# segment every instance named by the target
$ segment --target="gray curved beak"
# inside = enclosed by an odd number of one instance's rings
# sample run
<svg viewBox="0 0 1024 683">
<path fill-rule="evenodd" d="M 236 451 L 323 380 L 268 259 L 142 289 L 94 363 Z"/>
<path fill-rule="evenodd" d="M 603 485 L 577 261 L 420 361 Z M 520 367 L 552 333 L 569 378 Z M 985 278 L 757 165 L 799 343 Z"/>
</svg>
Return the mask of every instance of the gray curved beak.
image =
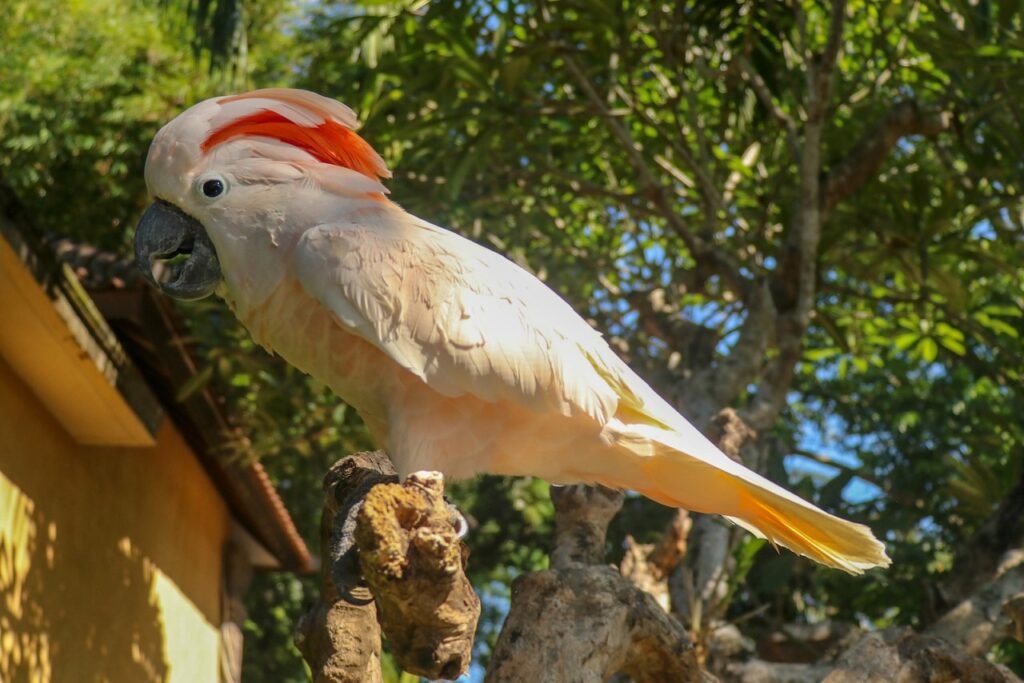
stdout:
<svg viewBox="0 0 1024 683">
<path fill-rule="evenodd" d="M 163 293 L 180 300 L 194 300 L 203 298 L 213 293 L 222 278 L 220 266 L 214 247 L 202 225 L 196 220 L 168 202 L 157 199 L 144 213 L 137 226 L 134 241 L 136 263 L 146 278 Z"/>
</svg>

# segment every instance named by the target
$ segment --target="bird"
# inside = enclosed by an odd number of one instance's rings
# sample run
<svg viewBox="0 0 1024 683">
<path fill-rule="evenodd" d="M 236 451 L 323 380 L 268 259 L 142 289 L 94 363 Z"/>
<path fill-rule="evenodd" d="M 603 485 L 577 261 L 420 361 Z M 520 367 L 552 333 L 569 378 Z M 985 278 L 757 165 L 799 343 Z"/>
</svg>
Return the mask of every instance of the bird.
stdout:
<svg viewBox="0 0 1024 683">
<path fill-rule="evenodd" d="M 388 453 L 401 477 L 423 470 L 462 480 L 481 473 L 542 478 L 553 484 L 592 484 L 633 491 L 668 506 L 723 516 L 755 534 L 828 566 L 856 574 L 891 562 L 869 528 L 831 515 L 725 455 L 680 413 L 654 391 L 567 302 L 528 270 L 467 238 L 412 215 L 391 199 L 383 181 L 392 175 L 381 156 L 359 135 L 356 113 L 338 101 L 306 90 L 273 88 L 206 99 L 178 115 L 156 133 L 145 161 L 145 181 L 154 200 L 140 218 L 134 239 L 135 258 L 144 275 L 163 293 L 184 300 L 220 295 L 256 342 L 327 386 L 360 415 L 377 445 Z"/>
</svg>

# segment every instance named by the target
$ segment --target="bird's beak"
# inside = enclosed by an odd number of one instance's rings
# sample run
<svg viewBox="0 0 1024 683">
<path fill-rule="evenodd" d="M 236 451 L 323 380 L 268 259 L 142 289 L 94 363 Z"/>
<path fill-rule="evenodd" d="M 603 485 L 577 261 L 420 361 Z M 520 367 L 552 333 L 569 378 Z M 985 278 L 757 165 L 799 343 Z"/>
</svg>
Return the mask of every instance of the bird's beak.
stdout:
<svg viewBox="0 0 1024 683">
<path fill-rule="evenodd" d="M 194 300 L 203 298 L 213 293 L 222 278 L 220 266 L 214 247 L 202 225 L 195 219 L 168 202 L 157 199 L 145 212 L 138 223 L 134 240 L 136 263 L 147 280 L 167 295 L 182 300 Z"/>
</svg>

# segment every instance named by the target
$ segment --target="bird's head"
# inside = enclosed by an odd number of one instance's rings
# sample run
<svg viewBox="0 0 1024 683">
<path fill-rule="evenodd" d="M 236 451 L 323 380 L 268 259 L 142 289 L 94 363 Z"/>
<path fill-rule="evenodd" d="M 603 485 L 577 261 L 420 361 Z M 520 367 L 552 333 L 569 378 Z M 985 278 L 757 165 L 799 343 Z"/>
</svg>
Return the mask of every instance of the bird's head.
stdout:
<svg viewBox="0 0 1024 683">
<path fill-rule="evenodd" d="M 146 183 L 155 200 L 140 219 L 134 239 L 136 262 L 146 277 L 163 292 L 180 300 L 208 297 L 223 281 L 233 293 L 245 292 L 247 300 L 261 300 L 283 272 L 285 256 L 305 229 L 334 220 L 360 202 L 380 203 L 387 191 L 379 179 L 391 176 L 381 157 L 355 131 L 359 124 L 353 111 L 337 101 L 307 91 L 290 89 L 263 89 L 240 95 L 211 98 L 195 105 L 161 128 L 150 147 L 145 168 Z"/>
</svg>

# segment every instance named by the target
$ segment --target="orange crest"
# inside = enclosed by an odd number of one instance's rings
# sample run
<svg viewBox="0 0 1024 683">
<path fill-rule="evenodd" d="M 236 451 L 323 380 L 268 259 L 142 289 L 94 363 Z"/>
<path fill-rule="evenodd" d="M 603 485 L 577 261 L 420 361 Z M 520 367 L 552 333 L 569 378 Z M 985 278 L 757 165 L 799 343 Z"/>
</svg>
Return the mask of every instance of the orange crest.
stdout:
<svg viewBox="0 0 1024 683">
<path fill-rule="evenodd" d="M 375 180 L 390 175 L 382 160 L 372 147 L 351 129 L 329 117 L 315 126 L 302 125 L 275 111 L 263 109 L 251 114 L 243 116 L 212 131 L 201 145 L 202 152 L 207 152 L 215 146 L 236 138 L 249 136 L 270 138 L 302 149 L 321 162 L 352 169 Z"/>
</svg>

